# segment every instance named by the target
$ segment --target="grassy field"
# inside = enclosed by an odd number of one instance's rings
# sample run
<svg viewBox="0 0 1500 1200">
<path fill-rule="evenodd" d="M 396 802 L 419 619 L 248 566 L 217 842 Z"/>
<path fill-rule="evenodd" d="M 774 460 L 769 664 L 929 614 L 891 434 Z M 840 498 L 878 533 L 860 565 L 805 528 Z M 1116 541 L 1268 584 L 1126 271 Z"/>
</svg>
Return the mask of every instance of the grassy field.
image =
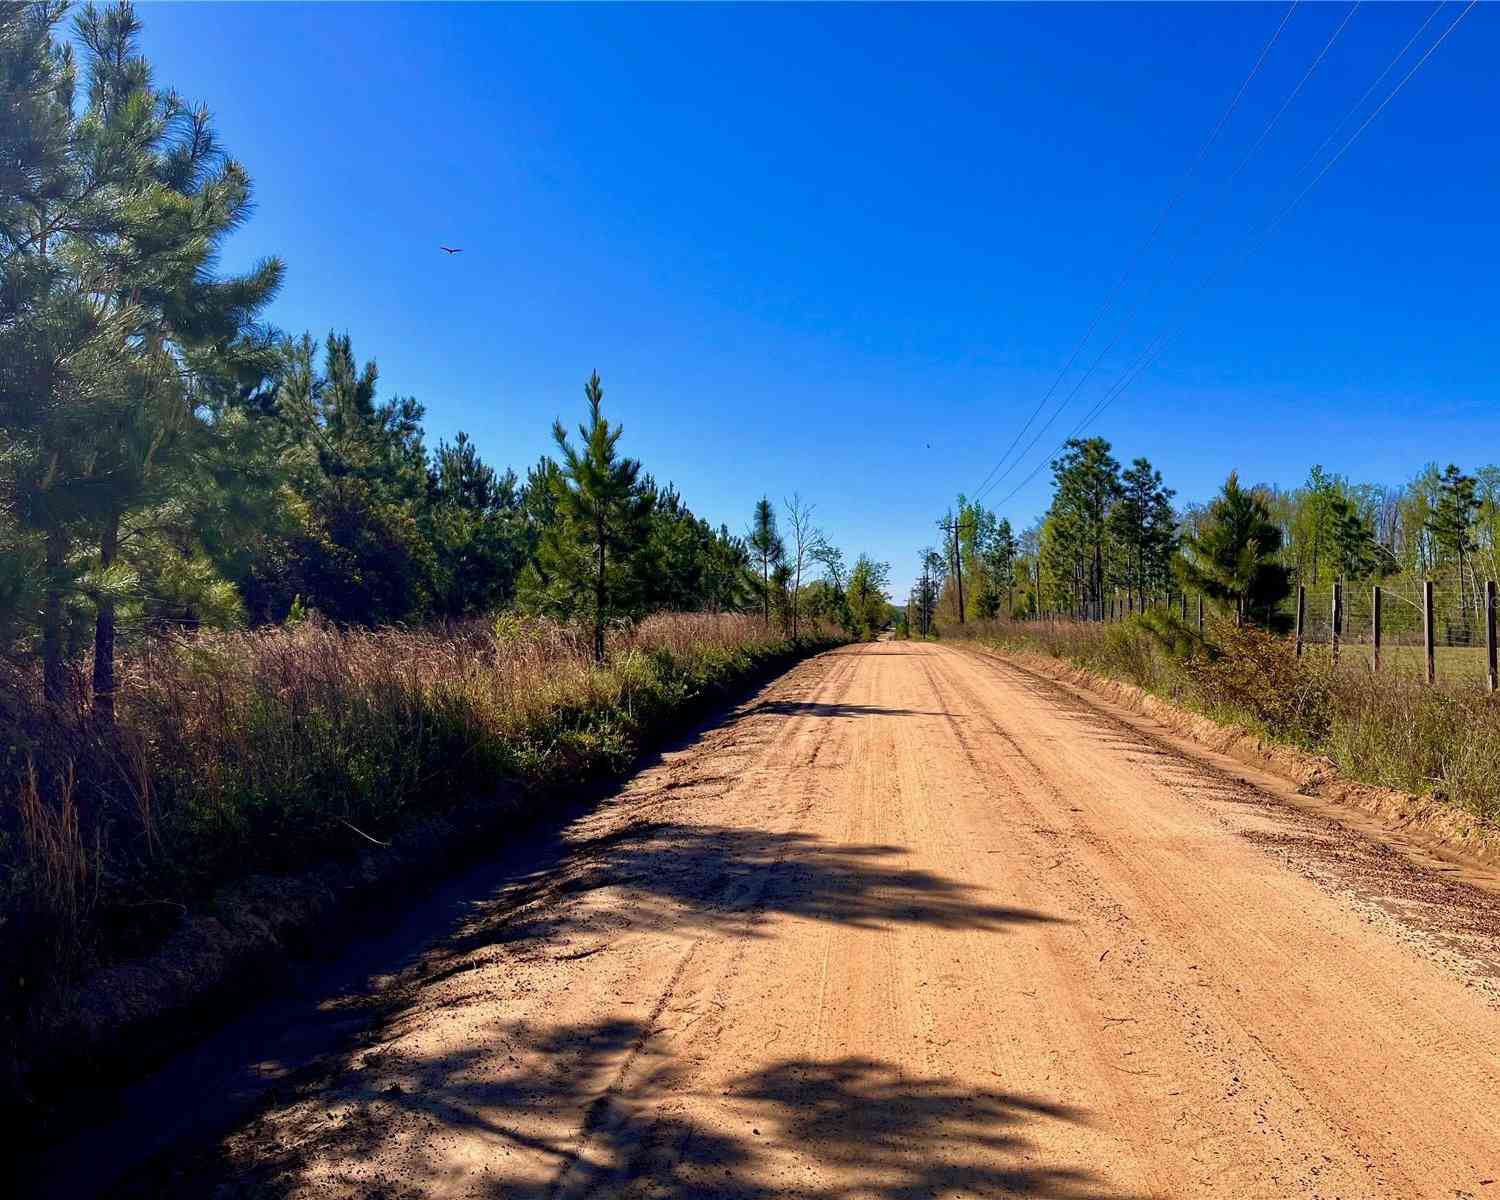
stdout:
<svg viewBox="0 0 1500 1200">
<path fill-rule="evenodd" d="M 1486 648 L 1482 646 L 1436 646 L 1434 656 L 1436 676 L 1439 682 L 1461 685 L 1486 685 L 1488 660 Z M 1380 675 L 1421 681 L 1425 679 L 1425 652 L 1421 644 L 1386 644 L 1382 645 Z M 1359 643 L 1346 641 L 1340 646 L 1339 663 L 1341 669 L 1362 670 L 1371 674 L 1372 651 L 1368 641 Z M 1304 653 L 1311 662 L 1321 664 L 1331 661 L 1330 647 L 1325 643 L 1304 645 Z"/>
</svg>

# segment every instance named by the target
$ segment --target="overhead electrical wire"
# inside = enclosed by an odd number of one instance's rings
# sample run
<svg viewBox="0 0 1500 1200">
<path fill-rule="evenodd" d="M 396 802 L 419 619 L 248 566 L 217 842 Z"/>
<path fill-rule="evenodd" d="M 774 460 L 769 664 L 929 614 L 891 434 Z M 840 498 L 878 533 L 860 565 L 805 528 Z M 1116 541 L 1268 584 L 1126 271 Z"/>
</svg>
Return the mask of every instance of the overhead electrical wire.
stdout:
<svg viewBox="0 0 1500 1200">
<path fill-rule="evenodd" d="M 1294 178 L 1298 177 L 1312 165 L 1333 142 L 1348 121 L 1364 104 L 1420 37 L 1445 6 L 1449 0 L 1437 0 L 1432 11 L 1360 97 L 1349 109 L 1318 146 L 1300 166 Z"/>
<path fill-rule="evenodd" d="M 1107 356 L 1124 337 L 1148 296 L 1138 298 L 1111 340 L 1099 353 L 1045 422 L 1011 464 L 998 474 L 993 469 L 975 493 L 976 502 L 998 486 L 1017 468 L 1100 367 Z M 1363 0 L 1356 1 L 1330 36 L 1288 96 L 1271 118 L 1225 182 L 1230 185 L 1260 148 L 1336 42 L 1360 7 Z M 1200 231 L 1208 218 L 1206 214 L 1189 234 L 1188 241 Z M 1186 245 L 1186 240 L 1168 263 L 1175 262 Z M 1030 420 L 1021 432 L 1031 425 Z"/>
<path fill-rule="evenodd" d="M 1300 2 L 1293 0 L 1231 100 L 1182 176 L 1175 191 L 1159 214 L 1153 227 L 1110 289 L 1086 330 L 1032 413 L 980 486 L 980 492 L 986 487 L 1040 413 L 1112 307 L 1117 296 L 1142 258 L 1154 244 L 1225 125 L 1236 109 Z"/>
<path fill-rule="evenodd" d="M 1363 0 L 1356 0 L 1353 5 L 1309 66 L 1306 71 L 1257 139 L 1246 152 L 1229 176 L 1230 183 L 1236 178 L 1268 137 L 1332 48 L 1361 6 Z"/>
<path fill-rule="evenodd" d="M 1189 298 L 1194 300 L 1229 269 L 1258 248 L 1268 238 L 1336 164 L 1466 17 L 1479 0 L 1469 0 L 1465 7 L 1306 186 L 1290 201 L 1237 253 L 1222 262 L 1218 269 L 1200 281 Z M 1058 451 L 1119 397 L 1182 331 L 1196 314 L 1190 314 L 1175 327 L 1154 339 L 1122 378 L 1108 390 L 1072 429 Z M 1001 507 L 1015 497 L 1048 463 L 1045 458 L 994 507 Z M 1410 45 L 1408 41 L 1391 64 L 1403 57 Z M 1368 96 L 1368 91 L 1356 104 L 1357 109 Z M 1392 69 L 1388 65 L 1381 78 Z M 1349 118 L 1347 113 L 1339 125 Z"/>
</svg>

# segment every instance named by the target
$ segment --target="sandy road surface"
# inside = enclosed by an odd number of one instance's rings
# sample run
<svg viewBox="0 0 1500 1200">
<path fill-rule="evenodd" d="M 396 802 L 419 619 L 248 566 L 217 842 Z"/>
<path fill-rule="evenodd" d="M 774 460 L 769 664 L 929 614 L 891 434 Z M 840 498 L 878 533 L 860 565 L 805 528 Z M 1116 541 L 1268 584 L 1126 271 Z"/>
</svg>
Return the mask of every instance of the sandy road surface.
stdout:
<svg viewBox="0 0 1500 1200">
<path fill-rule="evenodd" d="M 385 989 L 380 1028 L 355 1052 L 306 1075 L 209 1155 L 177 1161 L 137 1188 L 199 1195 L 329 1197 L 818 1197 L 1035 1196 L 1500 1197 L 1500 899 L 1411 866 L 1390 850 L 1276 803 L 1227 772 L 1187 756 L 1011 665 L 933 645 L 885 643 L 834 652 L 797 667 L 737 713 L 565 831 L 566 856 L 475 907 L 472 922 Z"/>
</svg>

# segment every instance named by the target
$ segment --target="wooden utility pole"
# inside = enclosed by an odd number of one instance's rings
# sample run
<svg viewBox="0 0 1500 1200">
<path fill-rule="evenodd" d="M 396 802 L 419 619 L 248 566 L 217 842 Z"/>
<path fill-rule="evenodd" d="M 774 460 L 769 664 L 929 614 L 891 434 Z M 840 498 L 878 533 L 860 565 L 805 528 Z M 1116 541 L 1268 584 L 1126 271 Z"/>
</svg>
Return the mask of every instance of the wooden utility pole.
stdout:
<svg viewBox="0 0 1500 1200">
<path fill-rule="evenodd" d="M 922 581 L 921 601 L 922 633 L 924 639 L 929 635 L 929 615 L 928 611 L 930 594 L 930 571 L 926 553 L 924 550 L 924 567 Z"/>
<path fill-rule="evenodd" d="M 1332 662 L 1336 665 L 1338 661 L 1342 627 L 1342 585 L 1337 581 L 1332 584 L 1330 645 Z"/>
<path fill-rule="evenodd" d="M 1301 656 L 1303 648 L 1305 621 L 1306 595 L 1305 585 L 1298 585 L 1295 627 L 1295 653 L 1297 657 Z"/>
<path fill-rule="evenodd" d="M 963 591 L 961 554 L 961 547 L 959 539 L 959 530 L 963 523 L 956 519 L 950 523 L 940 523 L 940 528 L 951 532 L 953 543 L 953 557 L 958 607 L 958 621 L 960 625 L 965 624 L 965 611 Z"/>
<path fill-rule="evenodd" d="M 965 624 L 965 607 L 963 591 L 961 548 L 959 537 L 958 523 L 956 521 L 953 528 L 954 561 L 959 625 Z"/>
<path fill-rule="evenodd" d="M 1488 690 L 1493 693 L 1500 689 L 1500 652 L 1497 652 L 1497 610 L 1496 581 L 1487 579 L 1484 590 L 1487 663 L 1487 680 Z"/>
<path fill-rule="evenodd" d="M 1374 585 L 1372 591 L 1372 670 L 1379 672 L 1381 665 L 1382 629 L 1382 611 L 1383 591 L 1379 585 Z"/>
<path fill-rule="evenodd" d="M 1433 581 L 1428 579 L 1423 582 L 1423 613 L 1425 664 L 1425 678 L 1428 685 L 1435 685 L 1435 631 L 1433 595 Z"/>
</svg>

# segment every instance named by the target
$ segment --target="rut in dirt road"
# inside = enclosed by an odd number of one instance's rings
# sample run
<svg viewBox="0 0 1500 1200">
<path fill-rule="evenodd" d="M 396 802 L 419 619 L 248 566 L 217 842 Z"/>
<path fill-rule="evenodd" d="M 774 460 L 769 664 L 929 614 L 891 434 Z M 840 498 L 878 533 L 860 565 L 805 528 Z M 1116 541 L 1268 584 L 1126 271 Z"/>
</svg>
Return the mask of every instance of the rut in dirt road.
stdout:
<svg viewBox="0 0 1500 1200">
<path fill-rule="evenodd" d="M 322 1062 L 216 1147 L 139 1174 L 124 1192 L 303 1197 L 855 1197 L 890 1200 L 921 1196 L 1500 1197 L 1500 899 L 1423 872 L 1387 847 L 1286 807 L 1228 772 L 1003 661 L 930 644 L 882 643 L 829 653 L 796 668 L 722 723 L 565 830 L 561 864 L 506 885 L 384 992 L 379 1026 L 356 1052 Z"/>
</svg>

